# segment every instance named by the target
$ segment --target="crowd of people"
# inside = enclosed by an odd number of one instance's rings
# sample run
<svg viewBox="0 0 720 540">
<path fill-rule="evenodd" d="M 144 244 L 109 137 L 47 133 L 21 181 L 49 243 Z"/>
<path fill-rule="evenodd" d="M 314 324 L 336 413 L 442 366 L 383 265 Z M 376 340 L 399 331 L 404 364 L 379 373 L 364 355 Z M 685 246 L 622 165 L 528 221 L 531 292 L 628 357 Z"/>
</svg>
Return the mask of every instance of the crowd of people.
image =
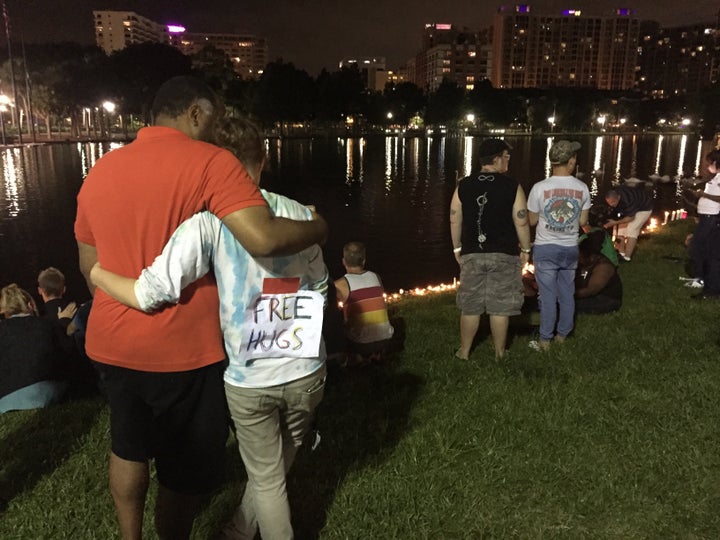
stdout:
<svg viewBox="0 0 720 540">
<path fill-rule="evenodd" d="M 512 149 L 508 143 L 499 139 L 485 139 L 479 148 L 481 170 L 460 180 L 453 196 L 450 208 L 450 228 L 453 250 L 460 267 L 460 283 L 457 293 L 457 304 L 460 311 L 460 346 L 455 355 L 458 359 L 469 359 L 482 315 L 488 314 L 496 361 L 502 359 L 505 354 L 509 317 L 520 313 L 524 305 L 538 305 L 540 314 L 539 335 L 529 346 L 538 351 L 549 351 L 551 344 L 564 342 L 574 329 L 576 313 L 607 313 L 618 310 L 622 303 L 622 285 L 618 271 L 618 257 L 630 262 L 641 226 L 649 217 L 646 201 L 653 202 L 638 189 L 623 186 L 608 193 L 606 199 L 613 215 L 599 223 L 589 224 L 591 201 L 587 185 L 574 176 L 580 143 L 564 140 L 556 141 L 549 150 L 548 158 L 552 168 L 551 176 L 534 184 L 526 200 L 522 187 L 506 174 Z M 619 235 L 623 243 L 618 252 L 606 230 L 620 225 L 625 226 Z M 534 267 L 532 273 L 528 270 L 530 258 Z M 531 244 L 531 226 L 536 230 Z"/>
<path fill-rule="evenodd" d="M 258 187 L 266 158 L 262 134 L 248 118 L 226 118 L 219 98 L 205 83 L 192 77 L 175 77 L 160 87 L 152 105 L 152 125 L 140 130 L 135 141 L 102 157 L 91 169 L 79 193 L 75 229 L 80 265 L 93 299 L 80 306 L 65 299 L 64 275 L 52 267 L 38 275 L 38 292 L 44 308 L 40 313 L 31 294 L 12 284 L 0 290 L 0 346 L 4 352 L 0 366 L 0 412 L 44 407 L 62 400 L 74 383 L 90 384 L 104 394 L 110 407 L 109 484 L 122 539 L 140 539 L 152 463 L 159 483 L 154 522 L 159 538 L 188 538 L 202 497 L 223 482 L 225 445 L 231 423 L 248 478 L 241 504 L 222 531 L 222 538 L 293 538 L 285 476 L 311 427 L 325 388 L 328 357 L 345 365 L 381 361 L 393 344 L 394 334 L 380 277 L 366 268 L 366 248 L 361 242 L 348 241 L 341 255 L 346 274 L 331 281 L 321 250 L 328 226 L 314 208 Z M 540 314 L 539 336 L 530 346 L 543 352 L 570 337 L 576 313 L 607 313 L 620 309 L 623 300 L 618 261 L 630 261 L 652 204 L 638 189 L 622 186 L 605 194 L 611 217 L 592 223 L 588 187 L 574 176 L 580 143 L 557 140 L 548 151 L 553 175 L 535 184 L 527 197 L 522 187 L 507 174 L 512 148 L 505 140 L 490 138 L 479 145 L 481 170 L 459 181 L 450 205 L 450 234 L 461 277 L 456 299 L 460 312 L 460 345 L 454 356 L 469 360 L 482 316 L 488 314 L 495 359 L 505 358 L 510 317 L 520 314 L 529 297 L 537 296 Z M 701 219 L 693 244 L 696 278 L 705 284 L 704 295 L 720 295 L 720 267 L 709 253 L 720 246 L 716 230 L 720 213 L 719 155 L 713 155 L 710 170 L 717 175 L 699 195 Z M 530 261 L 534 266 L 533 280 L 522 279 Z M 606 231 L 617 228 L 617 246 Z"/>
<path fill-rule="evenodd" d="M 345 365 L 347 357 L 363 363 L 381 360 L 394 336 L 379 275 L 365 269 L 365 246 L 357 241 L 348 242 L 342 255 L 347 274 L 335 281 L 330 280 L 320 247 L 327 234 L 327 224 L 312 208 L 258 187 L 266 156 L 263 138 L 251 120 L 225 117 L 219 97 L 203 82 L 192 77 L 175 77 L 159 87 L 152 106 L 152 126 L 141 129 L 135 141 L 102 157 L 90 171 L 80 191 L 75 228 L 81 270 L 94 299 L 81 307 L 61 301 L 64 285 L 40 291 L 54 324 L 38 318 L 32 296 L 13 285 L 2 290 L 0 336 L 2 348 L 18 352 L 16 357 L 3 356 L 3 386 L 2 410 L 43 407 L 62 399 L 70 373 L 62 351 L 71 346 L 82 353 L 82 360 L 97 373 L 97 385 L 110 407 L 109 485 L 123 539 L 140 539 L 152 461 L 159 486 L 154 521 L 159 538 L 188 538 L 201 498 L 223 482 L 225 445 L 229 430 L 228 411 L 248 480 L 241 503 L 220 537 L 227 538 L 293 538 L 285 479 L 296 453 L 312 425 L 314 413 L 324 394 L 328 353 Z M 29 363 L 19 344 L 29 338 L 36 344 L 35 360 Z M 29 402 L 40 390 L 43 399 Z"/>
</svg>

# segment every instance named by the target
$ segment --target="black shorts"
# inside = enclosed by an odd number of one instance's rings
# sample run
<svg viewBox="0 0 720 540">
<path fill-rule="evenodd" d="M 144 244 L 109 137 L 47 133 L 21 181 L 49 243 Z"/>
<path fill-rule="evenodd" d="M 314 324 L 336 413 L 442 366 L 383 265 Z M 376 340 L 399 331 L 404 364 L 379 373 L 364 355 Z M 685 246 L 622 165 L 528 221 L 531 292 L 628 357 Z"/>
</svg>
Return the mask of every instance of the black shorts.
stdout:
<svg viewBox="0 0 720 540">
<path fill-rule="evenodd" d="M 139 371 L 93 362 L 100 376 L 100 381 L 108 397 L 111 416 L 111 436 L 112 452 L 123 460 L 142 462 L 154 458 L 159 484 L 175 492 L 196 495 L 210 492 L 223 482 L 225 445 L 227 439 L 229 418 L 223 383 L 224 362 L 219 362 L 196 370 L 164 373 Z"/>
</svg>

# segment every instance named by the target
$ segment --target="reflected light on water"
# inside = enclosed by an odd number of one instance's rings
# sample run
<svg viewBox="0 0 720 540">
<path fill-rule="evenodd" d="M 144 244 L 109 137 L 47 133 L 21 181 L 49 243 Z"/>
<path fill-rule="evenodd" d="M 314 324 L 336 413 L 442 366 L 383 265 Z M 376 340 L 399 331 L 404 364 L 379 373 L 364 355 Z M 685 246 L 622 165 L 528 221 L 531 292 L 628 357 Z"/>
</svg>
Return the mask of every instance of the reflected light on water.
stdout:
<svg viewBox="0 0 720 540">
<path fill-rule="evenodd" d="M 463 178 L 470 175 L 472 169 L 473 147 L 473 137 L 469 136 L 465 136 L 464 141 L 464 170 L 461 176 Z"/>
<path fill-rule="evenodd" d="M 633 134 L 632 139 L 632 154 L 630 170 L 630 176 L 634 178 L 637 174 L 637 136 Z"/>
<path fill-rule="evenodd" d="M 358 181 L 362 183 L 364 180 L 364 148 L 366 144 L 366 140 L 364 137 L 359 139 L 359 166 Z"/>
<path fill-rule="evenodd" d="M 680 144 L 679 157 L 679 161 L 677 171 L 677 173 L 681 178 L 684 174 L 684 167 L 685 155 L 687 143 L 687 135 L 683 134 L 681 138 Z"/>
<path fill-rule="evenodd" d="M 419 140 L 418 138 L 412 138 L 412 174 L 415 179 L 419 178 L 419 159 L 420 155 Z"/>
<path fill-rule="evenodd" d="M 618 141 L 617 156 L 615 169 L 613 177 L 617 183 L 621 178 L 621 173 L 620 173 L 622 153 L 623 143 L 623 138 L 619 136 Z"/>
<path fill-rule="evenodd" d="M 702 140 L 698 140 L 696 160 L 694 171 L 694 177 L 701 177 L 702 151 Z"/>
<path fill-rule="evenodd" d="M 19 181 L 23 177 L 22 173 L 22 169 L 19 165 L 20 153 L 17 149 L 14 150 L 8 149 L 2 154 L 2 162 L 4 174 L 5 192 L 5 197 L 7 202 L 6 213 L 7 217 L 17 217 L 20 212 L 20 199 L 18 187 Z"/>
<path fill-rule="evenodd" d="M 438 149 L 438 163 L 441 169 L 444 169 L 445 159 L 446 137 L 442 137 L 439 144 Z M 445 175 L 447 178 L 447 171 Z"/>
<path fill-rule="evenodd" d="M 354 167 L 353 154 L 355 141 L 351 138 L 347 138 L 345 142 L 346 142 L 346 184 L 351 184 L 353 180 L 353 171 Z"/>
<path fill-rule="evenodd" d="M 601 170 L 602 163 L 602 159 L 603 137 L 601 136 L 596 137 L 595 150 L 593 165 L 593 172 Z"/>
<path fill-rule="evenodd" d="M 393 142 L 390 137 L 386 137 L 385 140 L 385 190 L 390 193 L 393 179 L 392 172 L 392 160 L 393 156 L 392 151 Z"/>
<path fill-rule="evenodd" d="M 552 174 L 552 166 L 549 160 L 549 151 L 553 143 L 553 138 L 549 136 L 546 140 L 545 161 L 545 165 L 546 177 L 550 177 Z"/>
<path fill-rule="evenodd" d="M 654 174 L 659 174 L 660 169 L 660 165 L 662 153 L 662 148 L 664 136 L 659 134 L 657 142 L 657 149 L 655 163 Z"/>
</svg>

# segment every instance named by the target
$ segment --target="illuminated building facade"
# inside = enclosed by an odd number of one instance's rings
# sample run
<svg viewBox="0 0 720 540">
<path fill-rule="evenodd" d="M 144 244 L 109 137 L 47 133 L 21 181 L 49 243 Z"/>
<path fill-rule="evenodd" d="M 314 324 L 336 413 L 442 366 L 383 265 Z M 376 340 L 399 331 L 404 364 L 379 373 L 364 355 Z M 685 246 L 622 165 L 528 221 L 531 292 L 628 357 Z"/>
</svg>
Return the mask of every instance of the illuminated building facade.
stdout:
<svg viewBox="0 0 720 540">
<path fill-rule="evenodd" d="M 181 27 L 170 33 L 170 44 L 176 47 L 185 54 L 197 58 L 198 53 L 207 47 L 212 47 L 223 52 L 232 63 L 234 71 L 245 79 L 256 79 L 262 74 L 268 62 L 268 47 L 265 39 L 251 35 L 208 33 L 192 33 L 186 32 Z"/>
<path fill-rule="evenodd" d="M 656 98 L 693 93 L 720 80 L 720 20 L 715 23 L 700 24 L 678 27 L 662 28 L 656 23 L 644 24 L 640 42 L 640 68 L 638 80 L 638 87 L 645 95 Z"/>
<path fill-rule="evenodd" d="M 445 78 L 454 82 L 467 90 L 472 90 L 476 82 L 488 78 L 490 57 L 489 32 L 478 32 L 465 28 L 461 30 L 450 24 L 426 24 L 422 38 L 422 50 L 407 64 L 408 80 L 428 91 L 435 91 Z"/>
<path fill-rule="evenodd" d="M 589 87 L 605 90 L 624 90 L 633 89 L 635 85 L 640 22 L 629 9 L 617 8 L 611 16 L 587 16 L 578 10 L 566 10 L 559 15 L 531 14 L 531 5 L 516 5 L 512 7 L 501 7 L 496 14 L 493 27 L 492 83 L 495 88 Z"/>
<path fill-rule="evenodd" d="M 386 61 L 385 57 L 349 57 L 339 61 L 339 68 L 348 67 L 355 67 L 359 70 L 366 88 L 377 91 L 383 91 L 388 80 L 388 73 L 386 69 Z"/>
<path fill-rule="evenodd" d="M 128 11 L 93 11 L 95 28 L 96 44 L 108 54 L 124 49 L 127 45 L 149 42 L 168 43 L 168 34 L 165 26 L 154 22 L 134 12 Z"/>
</svg>

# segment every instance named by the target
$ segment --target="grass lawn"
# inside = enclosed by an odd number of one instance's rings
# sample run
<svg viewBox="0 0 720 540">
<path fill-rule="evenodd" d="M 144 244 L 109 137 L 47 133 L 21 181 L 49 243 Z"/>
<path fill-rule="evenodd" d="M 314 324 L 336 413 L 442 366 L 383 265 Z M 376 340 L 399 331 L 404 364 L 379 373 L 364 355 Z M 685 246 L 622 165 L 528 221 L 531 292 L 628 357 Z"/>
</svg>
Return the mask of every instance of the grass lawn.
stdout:
<svg viewBox="0 0 720 540">
<path fill-rule="evenodd" d="M 642 242 L 632 262 L 621 267 L 625 296 L 622 311 L 607 316 L 579 316 L 573 338 L 545 353 L 528 350 L 529 334 L 513 335 L 508 360 L 496 365 L 486 328 L 468 363 L 452 357 L 458 342 L 458 317 L 453 294 L 403 300 L 395 308 L 405 327 L 405 346 L 387 366 L 332 370 L 318 420 L 323 442 L 315 452 L 303 448 L 288 481 L 297 538 L 356 539 L 563 538 L 720 538 L 720 373 L 719 336 L 720 302 L 689 300 L 692 290 L 682 287 L 686 249 L 681 243 L 693 223 L 676 221 Z M 89 397 L 41 411 L 7 413 L 0 417 L 0 496 L 7 504 L 0 514 L 0 539 L 107 539 L 118 535 L 106 480 L 106 463 L 109 444 L 107 409 L 99 397 Z M 232 440 L 228 442 L 228 482 L 207 502 L 193 529 L 195 539 L 211 538 L 231 514 L 242 493 L 244 473 Z M 151 512 L 147 512 L 146 538 L 153 538 Z"/>
</svg>

